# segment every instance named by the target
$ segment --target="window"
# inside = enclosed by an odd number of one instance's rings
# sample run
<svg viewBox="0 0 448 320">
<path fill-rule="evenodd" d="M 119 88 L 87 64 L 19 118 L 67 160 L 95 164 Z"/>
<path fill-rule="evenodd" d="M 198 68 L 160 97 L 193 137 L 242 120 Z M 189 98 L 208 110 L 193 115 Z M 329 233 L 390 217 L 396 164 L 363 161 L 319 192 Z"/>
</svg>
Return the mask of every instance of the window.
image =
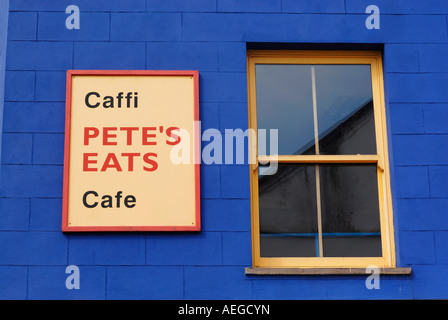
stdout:
<svg viewBox="0 0 448 320">
<path fill-rule="evenodd" d="M 252 226 L 253 232 L 253 267 L 290 268 L 364 268 L 370 265 L 381 267 L 395 267 L 395 258 L 384 104 L 381 54 L 376 52 L 343 51 L 248 51 L 249 125 L 252 130 L 266 129 L 266 133 L 277 128 L 277 155 L 267 146 L 275 142 L 270 140 L 260 148 L 262 136 L 258 136 L 258 147 L 254 149 L 256 159 L 251 167 Z M 276 162 L 276 171 L 268 170 Z M 253 137 L 249 143 L 257 144 Z"/>
</svg>

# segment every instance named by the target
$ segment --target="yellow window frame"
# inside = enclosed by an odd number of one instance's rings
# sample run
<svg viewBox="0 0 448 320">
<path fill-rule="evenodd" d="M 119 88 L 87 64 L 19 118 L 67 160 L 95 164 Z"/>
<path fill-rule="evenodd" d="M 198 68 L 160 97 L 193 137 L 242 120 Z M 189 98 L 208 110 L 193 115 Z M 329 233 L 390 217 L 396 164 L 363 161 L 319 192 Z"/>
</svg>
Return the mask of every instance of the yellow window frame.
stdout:
<svg viewBox="0 0 448 320">
<path fill-rule="evenodd" d="M 248 96 L 249 120 L 249 128 L 257 133 L 257 119 L 255 69 L 256 64 L 306 64 L 310 65 L 329 64 L 365 64 L 371 66 L 371 74 L 377 153 L 376 155 L 290 155 L 286 156 L 280 155 L 276 158 L 271 156 L 258 156 L 258 149 L 256 137 L 249 135 L 250 153 L 250 159 L 255 159 L 250 165 L 252 244 L 252 268 L 365 268 L 372 265 L 382 268 L 396 268 L 393 221 L 388 152 L 382 61 L 382 53 L 374 51 L 313 51 L 309 50 L 301 51 L 268 51 L 258 50 L 247 52 Z M 377 163 L 377 169 L 382 253 L 382 257 L 274 257 L 260 257 L 259 203 L 258 192 L 258 163 L 271 160 L 281 163 L 309 163 L 313 164 L 326 163 Z"/>
</svg>

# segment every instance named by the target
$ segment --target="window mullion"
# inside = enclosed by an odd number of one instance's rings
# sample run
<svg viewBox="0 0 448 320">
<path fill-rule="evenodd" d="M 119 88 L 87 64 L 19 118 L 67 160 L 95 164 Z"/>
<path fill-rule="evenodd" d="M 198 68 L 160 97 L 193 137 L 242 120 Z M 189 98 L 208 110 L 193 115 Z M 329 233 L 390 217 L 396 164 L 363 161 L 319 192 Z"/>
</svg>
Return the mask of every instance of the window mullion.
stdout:
<svg viewBox="0 0 448 320">
<path fill-rule="evenodd" d="M 313 64 L 311 67 L 312 87 L 312 91 L 313 109 L 314 129 L 315 150 L 315 155 L 319 155 L 320 151 L 319 150 L 319 140 L 317 116 L 317 97 L 316 90 L 315 71 L 315 67 Z"/>
<path fill-rule="evenodd" d="M 322 221 L 321 202 L 320 179 L 319 170 L 319 166 L 317 163 L 315 166 L 316 174 L 315 172 L 316 182 L 316 195 L 317 213 L 318 235 L 319 257 L 323 257 L 323 250 L 322 227 Z M 311 66 L 312 88 L 313 112 L 314 124 L 314 129 L 315 149 L 316 155 L 319 155 L 319 137 L 317 117 L 317 96 L 316 91 L 315 70 L 315 66 L 313 65 Z"/>
<path fill-rule="evenodd" d="M 317 214 L 318 234 L 319 255 L 319 257 L 323 257 L 323 249 L 322 228 L 322 220 L 321 201 L 320 180 L 319 167 L 318 163 L 315 165 L 316 189 L 316 201 Z"/>
</svg>

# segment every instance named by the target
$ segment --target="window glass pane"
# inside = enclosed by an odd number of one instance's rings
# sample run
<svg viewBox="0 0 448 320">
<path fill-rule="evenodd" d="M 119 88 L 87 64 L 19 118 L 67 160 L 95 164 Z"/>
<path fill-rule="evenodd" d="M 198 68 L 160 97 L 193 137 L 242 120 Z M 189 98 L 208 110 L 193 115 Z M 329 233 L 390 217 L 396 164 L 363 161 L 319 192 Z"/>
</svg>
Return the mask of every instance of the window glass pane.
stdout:
<svg viewBox="0 0 448 320">
<path fill-rule="evenodd" d="M 376 154 L 376 149 L 372 94 L 372 89 L 370 65 L 315 65 L 315 71 L 318 130 L 319 134 L 319 154 Z"/>
<path fill-rule="evenodd" d="M 314 128 L 311 75 L 311 66 L 307 65 L 269 65 L 257 64 L 255 69 L 256 81 L 257 125 L 258 129 L 266 129 L 268 137 L 269 135 L 269 129 L 278 129 L 278 154 L 286 155 L 303 154 L 315 154 L 314 147 Z M 266 145 L 265 152 L 262 151 L 261 144 L 263 141 L 258 142 L 259 155 L 271 154 L 269 140 Z"/>
<path fill-rule="evenodd" d="M 280 164 L 277 171 L 274 175 L 259 175 L 259 206 L 260 228 L 260 245 L 261 257 L 316 257 L 317 239 L 316 186 L 315 165 Z"/>
<path fill-rule="evenodd" d="M 323 245 L 323 257 L 381 257 L 381 246 L 377 170 L 376 164 L 358 164 L 356 165 L 319 165 L 322 215 Z"/>
</svg>

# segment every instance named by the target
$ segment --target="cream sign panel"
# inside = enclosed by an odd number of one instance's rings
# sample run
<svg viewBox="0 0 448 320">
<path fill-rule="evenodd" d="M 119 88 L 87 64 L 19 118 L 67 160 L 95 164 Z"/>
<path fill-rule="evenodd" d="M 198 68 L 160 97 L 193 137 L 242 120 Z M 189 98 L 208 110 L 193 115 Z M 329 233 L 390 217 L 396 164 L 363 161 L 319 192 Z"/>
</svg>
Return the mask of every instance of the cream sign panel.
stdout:
<svg viewBox="0 0 448 320">
<path fill-rule="evenodd" d="M 194 123 L 199 120 L 198 75 L 197 71 L 67 71 L 67 87 L 63 214 L 62 231 L 200 231 L 199 165 L 196 158 L 199 154 L 199 133 Z M 187 154 L 191 161 L 175 161 L 179 152 Z"/>
</svg>

